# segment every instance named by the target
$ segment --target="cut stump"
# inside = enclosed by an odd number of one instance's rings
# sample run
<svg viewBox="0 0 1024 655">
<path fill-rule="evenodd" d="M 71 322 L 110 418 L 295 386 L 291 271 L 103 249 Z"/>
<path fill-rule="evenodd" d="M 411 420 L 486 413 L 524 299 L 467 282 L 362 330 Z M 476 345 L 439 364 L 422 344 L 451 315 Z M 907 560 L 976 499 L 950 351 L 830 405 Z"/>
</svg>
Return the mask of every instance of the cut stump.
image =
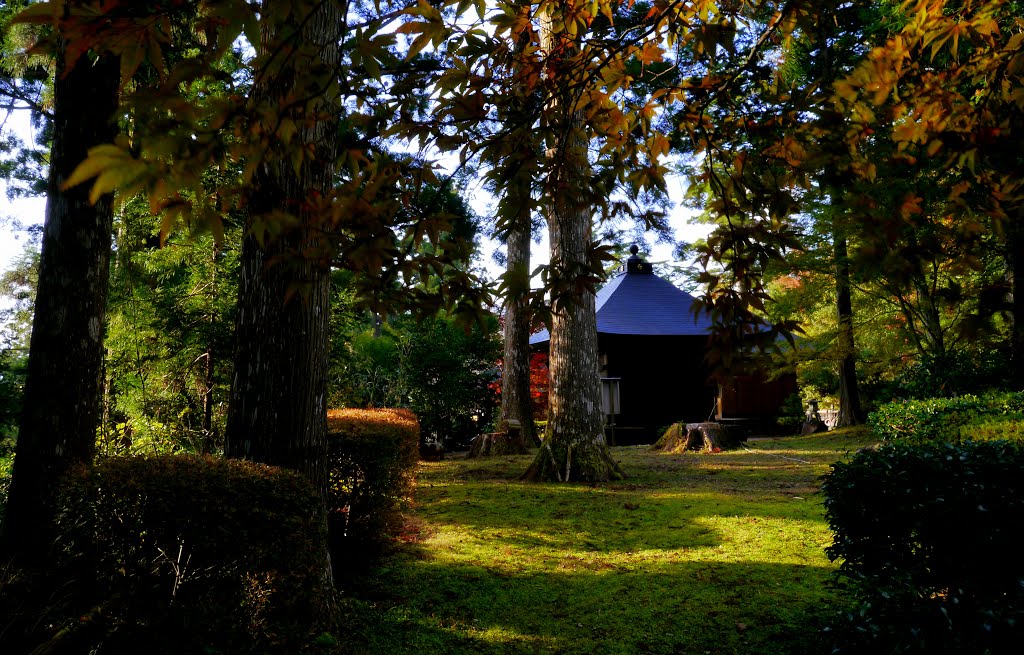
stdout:
<svg viewBox="0 0 1024 655">
<path fill-rule="evenodd" d="M 736 442 L 729 436 L 724 426 L 716 422 L 688 423 L 687 424 L 677 423 L 670 426 L 654 446 L 653 449 L 672 454 L 691 451 L 700 452 L 718 452 L 734 447 Z"/>
<path fill-rule="evenodd" d="M 801 425 L 801 435 L 805 436 L 815 434 L 826 432 L 828 430 L 828 426 L 821 420 L 810 419 Z"/>
<path fill-rule="evenodd" d="M 420 459 L 424 461 L 439 461 L 443 459 L 445 451 L 443 445 L 436 443 L 427 443 L 420 446 Z"/>
<path fill-rule="evenodd" d="M 503 421 L 498 432 L 481 434 L 473 439 L 467 458 L 473 458 L 514 454 L 523 454 L 528 451 L 521 429 L 521 422 L 514 420 Z"/>
</svg>

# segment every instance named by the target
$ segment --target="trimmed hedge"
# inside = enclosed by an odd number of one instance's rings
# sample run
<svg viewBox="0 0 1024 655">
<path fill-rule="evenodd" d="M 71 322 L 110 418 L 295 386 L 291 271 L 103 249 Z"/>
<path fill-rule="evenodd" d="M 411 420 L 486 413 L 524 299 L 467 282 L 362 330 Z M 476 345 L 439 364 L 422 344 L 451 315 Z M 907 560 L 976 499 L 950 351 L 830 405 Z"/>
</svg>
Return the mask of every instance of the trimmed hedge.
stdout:
<svg viewBox="0 0 1024 655">
<path fill-rule="evenodd" d="M 1005 393 L 987 394 L 981 397 L 970 395 L 953 398 L 936 398 L 884 404 L 868 416 L 867 424 L 881 438 L 886 441 L 909 443 L 947 442 L 956 443 L 964 439 L 1000 438 L 998 422 L 1008 423 L 1006 438 L 1011 438 L 1020 432 L 1020 428 L 1009 424 L 1024 421 L 1024 392 Z M 986 425 L 982 430 L 976 427 L 982 424 Z"/>
<path fill-rule="evenodd" d="M 336 575 L 344 573 L 340 564 L 355 554 L 363 556 L 377 552 L 387 539 L 397 533 L 402 525 L 402 512 L 411 498 L 419 452 L 419 425 L 416 417 L 411 411 L 400 409 L 341 409 L 328 411 L 329 486 L 327 502 L 331 553 Z"/>
<path fill-rule="evenodd" d="M 837 575 L 859 606 L 841 627 L 839 652 L 921 653 L 1017 653 L 1024 642 L 1024 558 L 1020 558 L 1021 530 L 1024 519 L 1024 446 L 1013 442 L 964 442 L 960 444 L 890 445 L 857 453 L 849 462 L 835 464 L 822 482 L 827 518 L 834 533 L 834 544 L 826 550 L 830 559 L 842 561 Z"/>
<path fill-rule="evenodd" d="M 325 616 L 328 600 L 325 523 L 318 494 L 301 475 L 278 468 L 212 457 L 161 456 L 140 458 L 112 458 L 71 472 L 59 495 L 58 540 L 63 564 L 72 576 L 89 581 L 94 601 L 107 625 L 102 641 L 104 652 L 223 652 L 238 653 L 297 652 Z"/>
</svg>

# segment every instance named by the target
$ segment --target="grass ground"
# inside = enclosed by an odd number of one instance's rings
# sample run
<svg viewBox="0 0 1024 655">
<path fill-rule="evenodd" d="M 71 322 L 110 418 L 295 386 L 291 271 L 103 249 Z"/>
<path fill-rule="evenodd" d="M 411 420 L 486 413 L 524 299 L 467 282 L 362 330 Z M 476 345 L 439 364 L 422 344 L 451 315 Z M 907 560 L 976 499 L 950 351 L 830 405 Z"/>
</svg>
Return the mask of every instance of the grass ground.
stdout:
<svg viewBox="0 0 1024 655">
<path fill-rule="evenodd" d="M 866 432 L 858 430 L 749 443 L 745 449 L 716 454 L 661 455 L 643 447 L 614 448 L 613 454 L 629 477 L 625 481 L 600 485 L 526 484 L 517 480 L 531 456 L 475 460 L 452 459 L 421 465 L 415 499 L 403 545 L 355 581 L 345 604 L 348 619 L 345 640 L 355 652 L 397 654 L 470 653 L 597 655 L 668 654 L 788 654 L 828 652 L 821 631 L 842 603 L 828 583 L 833 566 L 822 552 L 832 542 L 817 489 L 830 464 L 872 441 Z"/>
</svg>

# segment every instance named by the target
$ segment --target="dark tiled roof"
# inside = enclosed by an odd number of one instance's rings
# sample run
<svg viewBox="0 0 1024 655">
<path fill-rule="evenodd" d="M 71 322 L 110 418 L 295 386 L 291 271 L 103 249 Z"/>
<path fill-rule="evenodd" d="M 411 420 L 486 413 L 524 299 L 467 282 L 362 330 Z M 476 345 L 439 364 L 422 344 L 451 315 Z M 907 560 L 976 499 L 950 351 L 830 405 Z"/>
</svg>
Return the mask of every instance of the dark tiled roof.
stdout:
<svg viewBox="0 0 1024 655">
<path fill-rule="evenodd" d="M 660 336 L 708 335 L 711 323 L 706 314 L 695 316 L 692 309 L 695 299 L 666 280 L 651 273 L 624 272 L 610 280 L 596 295 L 598 332 L 607 334 Z M 549 338 L 548 330 L 544 330 L 531 336 L 530 344 L 545 343 Z"/>
</svg>

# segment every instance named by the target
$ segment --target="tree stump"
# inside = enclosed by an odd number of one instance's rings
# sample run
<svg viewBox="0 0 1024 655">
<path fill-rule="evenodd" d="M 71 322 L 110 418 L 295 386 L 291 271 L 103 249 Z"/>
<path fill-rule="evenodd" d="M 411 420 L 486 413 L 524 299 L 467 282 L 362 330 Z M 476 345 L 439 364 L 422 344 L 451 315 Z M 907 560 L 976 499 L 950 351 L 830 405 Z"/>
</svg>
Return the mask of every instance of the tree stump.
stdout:
<svg viewBox="0 0 1024 655">
<path fill-rule="evenodd" d="M 514 454 L 523 454 L 528 451 L 521 429 L 521 423 L 516 420 L 502 421 L 498 432 L 480 434 L 473 439 L 467 458 L 473 458 Z"/>
<path fill-rule="evenodd" d="M 735 443 L 726 430 L 724 426 L 716 422 L 704 422 L 706 423 L 674 424 L 667 430 L 652 448 L 671 454 L 693 451 L 700 452 L 718 452 L 733 447 Z"/>
<path fill-rule="evenodd" d="M 442 445 L 438 443 L 427 443 L 420 446 L 420 458 L 424 461 L 439 461 L 443 459 L 445 451 Z"/>
<path fill-rule="evenodd" d="M 808 435 L 822 433 L 828 430 L 827 424 L 820 420 L 811 419 L 802 424 L 801 429 L 801 435 L 807 436 Z"/>
</svg>

